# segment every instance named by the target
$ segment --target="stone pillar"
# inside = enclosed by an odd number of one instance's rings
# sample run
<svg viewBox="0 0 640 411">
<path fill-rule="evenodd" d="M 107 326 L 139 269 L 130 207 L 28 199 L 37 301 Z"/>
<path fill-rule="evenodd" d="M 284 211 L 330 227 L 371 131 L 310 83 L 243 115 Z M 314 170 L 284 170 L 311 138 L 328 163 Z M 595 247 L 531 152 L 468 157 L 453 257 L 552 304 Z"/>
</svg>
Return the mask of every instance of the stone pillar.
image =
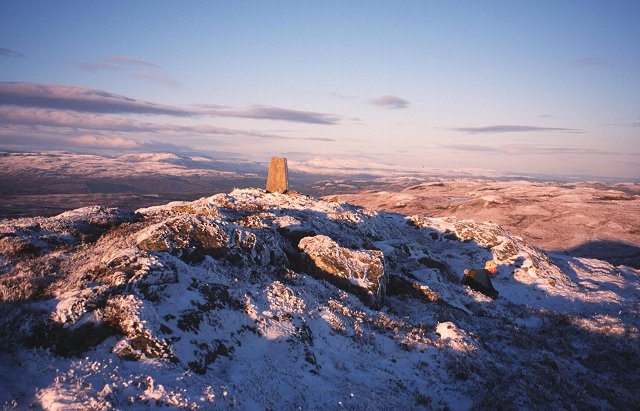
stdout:
<svg viewBox="0 0 640 411">
<path fill-rule="evenodd" d="M 269 192 L 285 193 L 288 189 L 288 176 L 287 159 L 283 158 L 275 157 L 271 159 L 267 180 L 266 191 Z"/>
</svg>

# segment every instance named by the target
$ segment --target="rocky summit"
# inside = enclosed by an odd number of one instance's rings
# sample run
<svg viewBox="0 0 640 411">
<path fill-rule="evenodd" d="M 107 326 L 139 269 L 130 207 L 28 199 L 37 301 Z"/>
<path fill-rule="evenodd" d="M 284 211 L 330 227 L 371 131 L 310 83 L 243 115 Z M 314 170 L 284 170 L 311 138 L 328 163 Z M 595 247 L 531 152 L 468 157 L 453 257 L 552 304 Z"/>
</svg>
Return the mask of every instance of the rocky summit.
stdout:
<svg viewBox="0 0 640 411">
<path fill-rule="evenodd" d="M 0 404 L 7 409 L 144 409 L 160 407 L 202 409 L 303 409 L 562 408 L 637 409 L 640 405 L 640 343 L 640 271 L 593 259 L 546 253 L 494 224 L 448 217 L 404 216 L 296 194 L 269 193 L 258 189 L 243 189 L 190 202 L 175 202 L 134 212 L 96 206 L 78 209 L 49 218 L 39 217 L 0 221 Z M 492 281 L 500 296 L 495 301 L 461 283 L 464 269 L 482 268 L 489 258 L 497 262 L 499 270 Z"/>
</svg>

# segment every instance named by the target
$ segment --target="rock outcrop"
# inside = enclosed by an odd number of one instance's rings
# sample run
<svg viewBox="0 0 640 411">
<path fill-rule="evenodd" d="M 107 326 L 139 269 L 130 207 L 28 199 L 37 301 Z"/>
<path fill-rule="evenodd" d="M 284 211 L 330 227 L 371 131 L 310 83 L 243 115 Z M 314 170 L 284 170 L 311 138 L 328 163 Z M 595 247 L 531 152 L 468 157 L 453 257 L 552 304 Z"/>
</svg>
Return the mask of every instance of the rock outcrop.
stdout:
<svg viewBox="0 0 640 411">
<path fill-rule="evenodd" d="M 305 254 L 304 267 L 312 274 L 356 295 L 369 306 L 375 309 L 380 307 L 383 303 L 388 279 L 385 272 L 383 255 L 381 251 L 375 250 L 351 250 L 340 246 L 330 238 L 322 235 L 301 238 L 298 247 Z"/>
<path fill-rule="evenodd" d="M 637 408 L 638 361 L 638 272 L 598 261 L 547 254 L 496 225 L 451 218 L 406 217 L 303 196 L 247 188 L 190 202 L 177 202 L 130 212 L 96 207 L 75 210 L 56 217 L 0 221 L 0 354 L 0 404 L 20 409 L 53 408 L 42 401 L 50 398 L 71 409 L 144 409 L 156 406 L 193 409 L 312 408 L 481 408 L 519 406 L 523 408 Z M 481 266 L 491 257 L 499 263 L 498 275 L 492 281 L 501 296 L 495 301 L 461 284 L 463 269 Z M 490 386 L 499 399 L 497 404 L 478 394 L 478 387 Z M 602 387 L 602 379 L 617 388 Z M 579 393 L 567 400 L 565 392 Z"/>
</svg>

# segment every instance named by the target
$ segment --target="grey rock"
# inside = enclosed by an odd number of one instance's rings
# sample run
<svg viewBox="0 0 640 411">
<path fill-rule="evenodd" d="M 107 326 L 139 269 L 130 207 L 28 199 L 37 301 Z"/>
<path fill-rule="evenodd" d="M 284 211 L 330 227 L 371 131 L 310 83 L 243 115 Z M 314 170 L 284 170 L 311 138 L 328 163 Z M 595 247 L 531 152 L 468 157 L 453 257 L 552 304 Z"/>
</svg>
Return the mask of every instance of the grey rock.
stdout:
<svg viewBox="0 0 640 411">
<path fill-rule="evenodd" d="M 300 250 L 304 253 L 306 270 L 311 274 L 358 296 L 364 303 L 373 308 L 378 308 L 382 305 L 388 280 L 384 265 L 383 252 L 376 250 L 353 250 L 341 247 L 337 243 L 327 236 L 319 235 L 301 239 L 298 246 Z"/>
</svg>

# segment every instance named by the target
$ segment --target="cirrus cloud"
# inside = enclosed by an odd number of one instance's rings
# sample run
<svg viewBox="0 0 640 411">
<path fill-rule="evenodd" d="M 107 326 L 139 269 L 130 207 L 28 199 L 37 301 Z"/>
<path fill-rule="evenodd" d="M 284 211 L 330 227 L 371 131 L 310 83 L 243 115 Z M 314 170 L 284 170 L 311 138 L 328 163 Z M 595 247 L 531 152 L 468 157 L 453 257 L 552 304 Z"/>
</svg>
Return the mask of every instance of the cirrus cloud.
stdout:
<svg viewBox="0 0 640 411">
<path fill-rule="evenodd" d="M 21 53 L 10 49 L 0 47 L 0 56 L 7 57 L 19 58 L 23 58 L 25 56 Z"/>
<path fill-rule="evenodd" d="M 442 145 L 441 147 L 452 150 L 461 152 L 482 153 L 490 153 L 502 155 L 571 155 L 590 155 L 605 156 L 636 155 L 639 153 L 624 153 L 591 148 L 550 145 L 542 145 L 542 146 L 527 144 L 509 144 L 498 146 L 491 146 L 468 144 L 451 144 L 449 145 Z"/>
<path fill-rule="evenodd" d="M 472 134 L 488 134 L 505 133 L 528 132 L 552 132 L 575 133 L 585 133 L 585 131 L 580 129 L 556 127 L 543 127 L 524 125 L 490 125 L 492 126 L 474 127 L 468 127 L 452 128 L 452 130 Z"/>
<path fill-rule="evenodd" d="M 151 68 L 159 68 L 159 66 L 155 64 L 140 58 L 132 56 L 109 56 L 93 61 L 75 62 L 74 66 L 80 69 L 87 71 L 114 70 L 123 70 L 128 66 L 133 66 Z"/>
<path fill-rule="evenodd" d="M 319 124 L 330 125 L 338 123 L 341 119 L 339 116 L 323 113 L 314 112 L 280 108 L 276 107 L 259 105 L 241 109 L 227 109 L 213 108 L 209 109 L 209 113 L 215 116 L 259 119 L 278 120 L 312 124 Z"/>
<path fill-rule="evenodd" d="M 394 109 L 403 109 L 409 107 L 409 102 L 406 100 L 396 96 L 386 95 L 370 100 L 371 104 L 387 108 Z"/>
<path fill-rule="evenodd" d="M 134 72 L 129 71 L 132 69 L 144 69 L 149 70 L 160 69 L 160 66 L 138 57 L 122 55 L 109 56 L 93 61 L 83 61 L 74 63 L 75 67 L 84 71 L 94 72 L 107 71 L 124 71 L 129 78 L 148 80 L 160 84 L 170 86 L 177 86 L 181 84 L 178 81 L 166 75 L 154 71 Z"/>
</svg>

